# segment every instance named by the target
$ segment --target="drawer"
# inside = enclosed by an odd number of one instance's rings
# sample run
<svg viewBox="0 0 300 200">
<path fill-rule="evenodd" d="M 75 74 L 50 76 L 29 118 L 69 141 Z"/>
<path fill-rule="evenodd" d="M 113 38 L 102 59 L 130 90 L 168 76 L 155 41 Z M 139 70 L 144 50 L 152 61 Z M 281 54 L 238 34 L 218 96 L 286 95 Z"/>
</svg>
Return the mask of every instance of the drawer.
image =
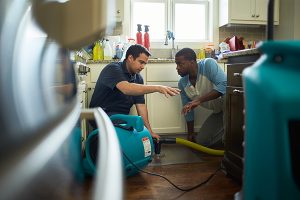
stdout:
<svg viewBox="0 0 300 200">
<path fill-rule="evenodd" d="M 146 65 L 147 73 L 147 79 L 146 77 L 147 82 L 162 82 L 160 81 L 167 82 L 177 82 L 180 78 L 180 77 L 177 72 L 175 63 L 166 63 L 152 64 L 152 63 Z"/>
<path fill-rule="evenodd" d="M 245 63 L 241 64 L 228 64 L 227 67 L 227 85 L 230 86 L 242 87 L 242 73 L 244 69 L 252 65 L 254 63 Z"/>
</svg>

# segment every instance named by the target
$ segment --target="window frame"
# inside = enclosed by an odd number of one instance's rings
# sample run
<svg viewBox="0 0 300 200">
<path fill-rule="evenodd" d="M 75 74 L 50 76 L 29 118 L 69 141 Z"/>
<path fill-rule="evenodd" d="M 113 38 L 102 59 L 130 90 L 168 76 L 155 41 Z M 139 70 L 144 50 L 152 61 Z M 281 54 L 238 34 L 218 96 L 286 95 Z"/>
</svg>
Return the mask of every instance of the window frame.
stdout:
<svg viewBox="0 0 300 200">
<path fill-rule="evenodd" d="M 172 31 L 175 27 L 175 21 L 174 23 L 175 15 L 175 3 L 189 3 L 202 2 L 208 5 L 206 8 L 208 13 L 207 14 L 206 23 L 207 27 L 206 38 L 205 40 L 200 40 L 180 41 L 176 41 L 176 32 L 175 35 L 175 49 L 178 45 L 178 48 L 189 47 L 198 49 L 202 48 L 209 43 L 213 43 L 216 47 L 218 44 L 218 38 L 219 34 L 218 25 L 218 0 L 125 0 L 124 4 L 125 3 L 129 3 L 129 7 L 127 9 L 129 17 L 130 16 L 127 20 L 129 20 L 128 24 L 130 28 L 124 29 L 123 34 L 135 38 L 136 31 L 131 32 L 132 27 L 133 15 L 132 17 L 133 2 L 166 2 L 166 20 L 165 18 L 166 30 L 164 31 L 170 30 Z M 151 48 L 160 49 L 171 49 L 170 45 L 164 45 L 164 39 L 159 40 L 151 40 Z M 151 31 L 150 33 L 150 39 L 151 37 Z M 126 8 L 125 13 L 126 15 Z"/>
<path fill-rule="evenodd" d="M 209 27 L 210 29 L 209 20 L 209 13 L 210 15 L 209 6 L 209 0 L 174 0 L 172 2 L 172 17 L 171 22 L 172 20 L 172 25 L 171 30 L 175 30 L 175 7 L 176 3 L 193 4 L 201 4 L 205 5 L 205 9 L 207 14 L 206 15 L 206 20 L 205 24 L 206 24 L 205 28 L 206 30 L 205 35 L 205 39 L 203 40 L 183 39 L 187 41 L 184 42 L 193 42 L 191 43 L 198 42 L 208 42 L 209 40 Z M 182 42 L 180 39 L 179 42 Z M 175 35 L 176 37 L 176 33 L 175 31 Z"/>
</svg>

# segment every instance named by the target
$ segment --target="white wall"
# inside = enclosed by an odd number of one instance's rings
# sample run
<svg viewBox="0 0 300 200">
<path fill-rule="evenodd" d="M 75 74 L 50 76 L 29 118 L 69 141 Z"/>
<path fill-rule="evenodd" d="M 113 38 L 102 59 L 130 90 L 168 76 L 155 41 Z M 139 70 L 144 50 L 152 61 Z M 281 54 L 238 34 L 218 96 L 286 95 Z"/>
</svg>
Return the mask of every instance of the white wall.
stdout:
<svg viewBox="0 0 300 200">
<path fill-rule="evenodd" d="M 300 39 L 300 22 L 299 24 L 300 14 L 299 12 L 300 8 L 300 1 L 298 0 L 281 0 L 280 3 L 280 23 L 279 25 L 274 27 L 274 39 L 277 40 L 293 40 Z"/>
</svg>

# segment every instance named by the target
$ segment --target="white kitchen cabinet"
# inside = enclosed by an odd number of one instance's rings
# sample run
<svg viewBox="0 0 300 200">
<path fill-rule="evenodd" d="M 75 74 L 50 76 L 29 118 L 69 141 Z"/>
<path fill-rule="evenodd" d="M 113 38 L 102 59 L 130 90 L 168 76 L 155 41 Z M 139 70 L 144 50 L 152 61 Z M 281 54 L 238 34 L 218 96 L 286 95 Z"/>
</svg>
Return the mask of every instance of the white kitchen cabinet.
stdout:
<svg viewBox="0 0 300 200">
<path fill-rule="evenodd" d="M 173 63 L 155 63 L 147 64 L 146 67 L 147 72 L 146 74 L 146 78 L 147 82 L 177 82 L 180 78 L 180 77 L 177 72 L 175 62 Z"/>
<path fill-rule="evenodd" d="M 181 112 L 182 105 L 180 95 L 175 96 L 166 98 L 163 94 L 159 93 L 152 93 L 147 95 L 147 104 L 149 121 L 153 131 L 156 133 L 183 133 L 186 131 L 184 117 Z M 172 87 L 177 87 L 179 83 L 175 82 L 147 82 L 147 84 L 156 85 L 164 85 Z"/>
<path fill-rule="evenodd" d="M 223 26 L 229 24 L 243 24 L 262 25 L 266 25 L 267 23 L 268 4 L 268 0 L 220 0 L 219 3 L 219 26 Z M 274 24 L 277 25 L 279 24 L 279 0 L 275 0 L 274 11 Z"/>
<path fill-rule="evenodd" d="M 187 133 L 186 122 L 184 117 L 181 113 L 182 108 L 182 104 L 180 95 L 175 96 L 167 98 L 163 95 L 159 93 L 153 93 L 151 94 L 147 94 L 147 104 L 149 119 L 152 128 L 154 132 L 162 134 L 183 133 Z M 164 85 L 177 88 L 180 77 L 177 73 L 175 63 L 161 63 L 159 64 L 148 64 L 146 76 L 148 85 L 152 84 L 157 85 Z M 195 108 L 195 117 L 194 115 L 195 122 L 194 126 L 196 132 L 198 132 L 203 123 L 212 112 L 202 107 Z M 224 64 L 220 62 L 221 67 L 222 69 Z"/>
<path fill-rule="evenodd" d="M 87 82 L 87 107 L 88 107 L 91 100 L 92 95 L 94 91 L 96 83 L 100 73 L 107 64 L 108 63 L 95 63 L 91 64 L 88 64 L 89 69 L 90 67 L 90 71 L 91 72 L 87 73 L 86 84 Z"/>
<path fill-rule="evenodd" d="M 96 83 L 98 79 L 100 73 L 107 64 L 107 63 L 99 63 L 95 64 L 88 64 L 88 66 L 90 69 L 90 73 L 88 73 L 88 77 L 87 77 L 89 80 L 89 82 L 94 83 Z"/>
<path fill-rule="evenodd" d="M 186 132 L 186 129 L 183 115 L 181 115 L 181 109 L 182 107 L 180 95 L 172 97 L 166 97 L 160 93 L 153 93 L 151 94 L 147 94 L 147 104 L 149 120 L 151 126 L 154 132 L 162 134 L 175 133 L 182 133 Z M 177 72 L 175 63 L 151 63 L 146 65 L 146 77 L 147 85 L 163 85 L 173 87 L 178 87 L 178 81 L 180 77 Z"/>
</svg>

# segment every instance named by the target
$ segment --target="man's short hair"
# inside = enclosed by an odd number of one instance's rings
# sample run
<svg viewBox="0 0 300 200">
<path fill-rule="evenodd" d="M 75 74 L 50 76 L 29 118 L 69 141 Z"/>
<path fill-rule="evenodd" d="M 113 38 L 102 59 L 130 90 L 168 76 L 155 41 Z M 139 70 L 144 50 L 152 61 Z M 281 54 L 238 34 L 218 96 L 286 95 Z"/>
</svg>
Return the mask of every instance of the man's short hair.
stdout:
<svg viewBox="0 0 300 200">
<path fill-rule="evenodd" d="M 151 53 L 143 46 L 139 44 L 134 44 L 136 45 L 132 45 L 127 49 L 126 54 L 125 60 L 126 59 L 127 59 L 129 55 L 132 55 L 134 59 L 135 59 L 140 56 L 140 54 L 144 53 L 145 54 L 149 57 L 150 55 L 151 57 Z"/>
<path fill-rule="evenodd" d="M 175 57 L 183 56 L 185 60 L 187 60 L 192 61 L 192 60 L 196 61 L 196 54 L 194 50 L 190 48 L 184 48 L 180 50 L 176 53 Z"/>
</svg>

